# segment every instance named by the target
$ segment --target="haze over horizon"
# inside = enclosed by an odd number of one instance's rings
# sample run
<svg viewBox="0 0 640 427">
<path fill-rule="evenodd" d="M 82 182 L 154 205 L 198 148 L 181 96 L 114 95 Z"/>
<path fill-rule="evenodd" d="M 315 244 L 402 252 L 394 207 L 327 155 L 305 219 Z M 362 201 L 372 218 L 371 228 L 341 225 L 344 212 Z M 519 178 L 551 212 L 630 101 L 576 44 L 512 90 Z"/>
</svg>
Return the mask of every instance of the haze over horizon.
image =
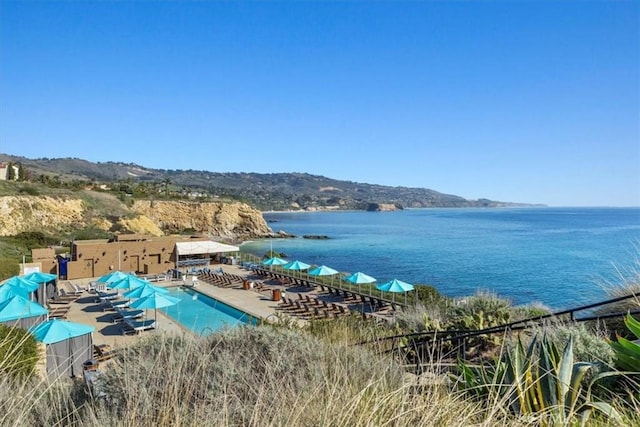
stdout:
<svg viewBox="0 0 640 427">
<path fill-rule="evenodd" d="M 31 158 L 75 157 L 91 161 L 135 163 L 148 168 L 258 173 L 301 172 L 360 183 L 426 188 L 467 198 L 563 206 L 640 206 L 640 4 L 636 2 L 236 2 L 1 2 L 0 7 L 0 152 Z"/>
</svg>

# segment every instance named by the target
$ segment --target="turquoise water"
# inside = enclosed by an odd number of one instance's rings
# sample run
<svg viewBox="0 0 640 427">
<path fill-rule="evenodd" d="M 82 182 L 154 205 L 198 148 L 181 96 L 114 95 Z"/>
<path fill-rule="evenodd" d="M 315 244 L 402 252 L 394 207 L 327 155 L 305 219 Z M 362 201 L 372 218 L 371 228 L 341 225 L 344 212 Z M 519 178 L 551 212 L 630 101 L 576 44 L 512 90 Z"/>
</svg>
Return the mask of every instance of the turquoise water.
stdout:
<svg viewBox="0 0 640 427">
<path fill-rule="evenodd" d="M 412 209 L 394 212 L 264 213 L 265 218 L 274 231 L 282 230 L 300 236 L 307 234 L 329 235 L 330 240 L 278 239 L 242 244 L 242 250 L 262 256 L 272 244 L 274 250 L 286 253 L 290 260 L 298 259 L 311 264 L 324 264 L 343 272 L 361 271 L 378 279 L 378 283 L 396 278 L 410 283 L 434 285 L 443 295 L 462 296 L 474 294 L 479 289 L 493 291 L 517 304 L 537 301 L 554 308 L 565 308 L 597 301 L 606 298 L 604 282 L 621 283 L 620 275 L 629 276 L 640 258 L 640 208 L 519 208 L 515 209 Z"/>
<path fill-rule="evenodd" d="M 162 309 L 164 313 L 187 328 L 202 336 L 206 336 L 211 334 L 224 328 L 234 327 L 243 324 L 256 324 L 257 320 L 253 317 L 243 312 L 212 298 L 191 289 L 183 288 L 171 288 L 168 294 L 181 300 L 178 304 Z"/>
</svg>

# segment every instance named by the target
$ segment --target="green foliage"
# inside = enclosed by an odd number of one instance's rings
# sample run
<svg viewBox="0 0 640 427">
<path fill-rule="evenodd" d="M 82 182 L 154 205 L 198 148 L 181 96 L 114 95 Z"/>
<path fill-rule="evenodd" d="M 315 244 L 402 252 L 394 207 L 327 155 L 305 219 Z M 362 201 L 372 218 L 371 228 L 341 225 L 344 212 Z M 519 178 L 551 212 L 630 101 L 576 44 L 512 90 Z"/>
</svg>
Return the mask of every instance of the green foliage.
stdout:
<svg viewBox="0 0 640 427">
<path fill-rule="evenodd" d="M 464 362 L 460 362 L 461 375 L 458 383 L 461 389 L 483 400 L 505 402 L 512 413 L 536 419 L 540 425 L 550 426 L 571 424 L 579 417 L 585 422 L 594 410 L 609 418 L 620 419 L 619 413 L 609 404 L 601 401 L 594 401 L 591 396 L 591 388 L 598 380 L 605 378 L 608 374 L 597 375 L 586 385 L 585 376 L 595 365 L 585 362 L 574 362 L 573 353 L 573 339 L 569 340 L 562 353 L 555 344 L 544 335 L 541 340 L 536 336 L 526 350 L 520 342 L 492 367 L 471 367 Z"/>
<path fill-rule="evenodd" d="M 446 300 L 446 297 L 442 296 L 434 286 L 424 284 L 426 285 L 416 285 L 414 292 L 411 292 L 409 296 L 409 301 L 420 302 L 427 305 L 435 304 L 439 304 Z"/>
<path fill-rule="evenodd" d="M 32 186 L 25 186 L 27 185 L 20 187 L 19 192 L 20 194 L 24 194 L 32 196 L 38 196 L 40 195 L 40 191 L 36 188 Z"/>
<path fill-rule="evenodd" d="M 19 262 L 17 259 L 0 258 L 0 281 L 7 279 L 14 276 L 18 275 L 20 271 Z"/>
<path fill-rule="evenodd" d="M 511 320 L 513 321 L 529 319 L 547 315 L 552 313 L 551 309 L 539 303 L 533 303 L 531 304 L 524 305 L 513 307 L 511 310 Z"/>
<path fill-rule="evenodd" d="M 109 232 L 96 227 L 87 227 L 74 231 L 74 232 L 72 237 L 77 240 L 85 240 L 104 239 L 108 239 L 112 237 L 112 234 Z"/>
<path fill-rule="evenodd" d="M 616 356 L 616 365 L 621 369 L 626 371 L 639 372 L 640 374 L 640 322 L 632 317 L 629 313 L 626 315 L 624 322 L 626 326 L 632 334 L 636 337 L 637 341 L 632 341 L 620 336 L 618 336 L 616 341 L 610 341 L 609 343 L 615 352 Z"/>
<path fill-rule="evenodd" d="M 608 344 L 606 338 L 606 332 L 598 330 L 592 330 L 583 323 L 572 323 L 564 325 L 556 325 L 545 327 L 545 333 L 548 339 L 558 347 L 564 347 L 569 340 L 573 339 L 573 353 L 574 359 L 589 362 L 611 365 L 614 359 L 614 353 Z"/>
<path fill-rule="evenodd" d="M 60 241 L 53 236 L 49 235 L 39 231 L 29 231 L 25 232 L 22 232 L 8 239 L 14 241 L 18 245 L 22 247 L 26 248 L 30 250 L 56 244 Z"/>
<path fill-rule="evenodd" d="M 20 328 L 14 328 L 4 325 L 0 325 L 0 371 L 14 377 L 26 377 L 33 374 L 38 357 L 38 350 L 36 341 L 31 334 Z"/>
<path fill-rule="evenodd" d="M 268 259 L 274 257 L 279 257 L 283 258 L 287 256 L 286 254 L 282 253 L 273 250 L 269 250 L 271 251 L 267 251 L 263 256 L 263 259 Z"/>
<path fill-rule="evenodd" d="M 511 314 L 510 309 L 511 305 L 509 301 L 498 297 L 494 294 L 486 293 L 478 293 L 477 295 L 458 301 L 452 308 L 453 318 L 451 323 L 454 328 L 461 330 L 480 330 L 505 324 L 509 322 Z"/>
</svg>

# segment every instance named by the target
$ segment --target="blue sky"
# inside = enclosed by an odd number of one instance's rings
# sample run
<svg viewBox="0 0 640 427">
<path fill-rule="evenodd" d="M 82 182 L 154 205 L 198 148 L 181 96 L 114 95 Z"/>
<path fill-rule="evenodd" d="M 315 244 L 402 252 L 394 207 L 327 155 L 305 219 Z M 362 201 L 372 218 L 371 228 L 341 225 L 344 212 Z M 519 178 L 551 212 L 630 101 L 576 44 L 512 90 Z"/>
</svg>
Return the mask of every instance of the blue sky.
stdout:
<svg viewBox="0 0 640 427">
<path fill-rule="evenodd" d="M 566 206 L 640 206 L 640 3 L 632 1 L 432 2 L 373 1 L 281 2 L 134 1 L 122 2 L 28 2 L 0 0 L 0 152 L 29 157 L 77 157 L 95 161 L 124 161 L 155 168 L 206 170 L 220 172 L 306 172 L 339 179 L 396 186 L 424 187 L 465 197 Z"/>
</svg>

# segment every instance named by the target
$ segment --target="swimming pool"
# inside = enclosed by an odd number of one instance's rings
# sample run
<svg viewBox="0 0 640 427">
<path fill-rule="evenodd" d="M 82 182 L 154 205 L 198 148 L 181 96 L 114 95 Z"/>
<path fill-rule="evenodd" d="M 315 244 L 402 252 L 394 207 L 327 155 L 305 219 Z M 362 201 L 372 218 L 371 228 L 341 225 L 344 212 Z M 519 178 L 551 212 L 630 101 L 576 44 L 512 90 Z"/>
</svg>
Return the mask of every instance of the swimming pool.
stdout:
<svg viewBox="0 0 640 427">
<path fill-rule="evenodd" d="M 180 299 L 179 303 L 173 306 L 161 309 L 166 315 L 190 330 L 202 336 L 206 336 L 211 334 L 224 328 L 234 327 L 243 324 L 257 324 L 257 319 L 250 315 L 192 289 L 179 287 L 179 288 L 169 288 L 169 295 Z"/>
</svg>

